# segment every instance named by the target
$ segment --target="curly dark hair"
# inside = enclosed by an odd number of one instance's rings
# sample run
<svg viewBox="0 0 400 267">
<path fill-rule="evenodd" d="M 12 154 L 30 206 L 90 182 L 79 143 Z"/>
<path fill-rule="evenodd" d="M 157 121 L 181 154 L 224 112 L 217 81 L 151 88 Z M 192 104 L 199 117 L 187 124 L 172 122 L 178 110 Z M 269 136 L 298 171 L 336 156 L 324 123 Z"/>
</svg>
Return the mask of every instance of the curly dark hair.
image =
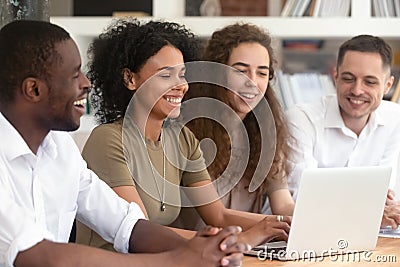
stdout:
<svg viewBox="0 0 400 267">
<path fill-rule="evenodd" d="M 20 87 L 23 81 L 28 77 L 40 78 L 47 81 L 51 78 L 50 70 L 61 58 L 55 47 L 57 43 L 71 39 L 69 33 L 59 26 L 43 21 L 17 20 L 4 26 L 0 31 L 0 61 L 2 65 L 0 69 L 0 103 L 4 104 L 9 103 L 14 100 L 16 89 Z"/>
<path fill-rule="evenodd" d="M 270 57 L 269 68 L 269 78 L 271 81 L 274 77 L 274 65 L 276 62 L 271 44 L 271 38 L 269 34 L 260 28 L 254 25 L 246 23 L 236 23 L 214 32 L 204 51 L 203 59 L 206 60 L 226 64 L 228 61 L 233 49 L 242 43 L 258 43 L 267 49 Z M 267 192 L 267 184 L 270 179 L 286 179 L 290 170 L 290 166 L 287 160 L 291 152 L 288 142 L 290 136 L 285 116 L 279 101 L 269 83 L 266 92 L 264 96 L 268 103 L 273 115 L 274 125 L 270 122 L 275 127 L 277 140 L 275 153 L 272 166 L 264 182 L 258 189 L 258 191 Z M 194 133 L 198 139 L 209 138 L 216 142 L 217 152 L 215 159 L 208 168 L 209 173 L 214 179 L 219 177 L 223 173 L 227 166 L 231 154 L 231 145 L 229 137 L 225 129 L 214 120 L 202 118 L 198 118 L 189 122 L 187 125 Z M 255 114 L 260 105 L 257 105 L 255 109 L 246 115 L 244 122 L 249 138 L 250 148 L 249 162 L 242 178 L 248 179 L 252 178 L 260 161 L 261 145 L 261 138 L 260 129 Z M 226 98 L 226 90 L 221 90 L 214 85 L 206 84 L 208 85 L 193 84 L 187 93 L 185 99 L 189 99 L 197 97 L 209 97 L 224 101 Z"/>
<path fill-rule="evenodd" d="M 193 33 L 183 26 L 176 23 L 157 21 L 141 22 L 135 19 L 128 19 L 126 18 L 115 21 L 93 42 L 89 48 L 88 78 L 91 80 L 92 84 L 91 102 L 95 110 L 95 115 L 100 123 L 106 123 L 114 121 L 119 118 L 123 117 L 134 92 L 126 88 L 123 77 L 123 70 L 127 68 L 132 72 L 137 73 L 149 58 L 156 54 L 160 49 L 167 45 L 172 45 L 182 52 L 183 56 L 185 62 L 192 61 L 197 59 L 198 48 L 199 44 Z"/>
</svg>

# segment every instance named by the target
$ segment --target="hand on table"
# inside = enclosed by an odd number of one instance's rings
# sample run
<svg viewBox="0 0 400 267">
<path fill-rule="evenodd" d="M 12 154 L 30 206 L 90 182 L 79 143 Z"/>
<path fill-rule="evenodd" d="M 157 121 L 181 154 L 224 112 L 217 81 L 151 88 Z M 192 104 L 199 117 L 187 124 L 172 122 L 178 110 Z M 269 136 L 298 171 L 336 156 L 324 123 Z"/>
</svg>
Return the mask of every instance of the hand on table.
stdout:
<svg viewBox="0 0 400 267">
<path fill-rule="evenodd" d="M 390 227 L 393 229 L 397 229 L 400 224 L 400 203 L 395 201 L 395 194 L 394 190 L 390 189 L 388 189 L 387 197 L 386 200 L 385 207 L 381 223 L 381 228 Z"/>
<path fill-rule="evenodd" d="M 392 205 L 396 204 L 395 197 L 395 191 L 391 189 L 388 189 L 388 191 L 386 201 L 386 205 Z"/>
<path fill-rule="evenodd" d="M 253 247 L 270 241 L 274 239 L 280 240 L 287 241 L 291 223 L 292 218 L 291 216 L 273 215 L 267 215 L 265 218 L 251 228 L 244 232 L 240 235 L 240 239 L 249 244 Z"/>
<path fill-rule="evenodd" d="M 397 229 L 400 224 L 400 203 L 396 202 L 389 205 L 385 205 L 384 211 L 381 223 L 381 228 L 384 228 L 389 226 L 393 229 Z"/>
</svg>

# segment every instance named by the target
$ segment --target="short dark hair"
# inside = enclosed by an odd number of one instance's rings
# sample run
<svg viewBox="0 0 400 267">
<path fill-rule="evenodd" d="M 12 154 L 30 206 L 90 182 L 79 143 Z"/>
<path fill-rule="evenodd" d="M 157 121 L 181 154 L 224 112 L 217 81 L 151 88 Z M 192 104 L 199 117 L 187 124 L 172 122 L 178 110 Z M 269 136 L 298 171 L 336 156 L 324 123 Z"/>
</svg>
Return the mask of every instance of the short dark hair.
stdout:
<svg viewBox="0 0 400 267">
<path fill-rule="evenodd" d="M 341 65 L 343 61 L 344 56 L 347 51 L 351 51 L 366 52 L 377 53 L 381 56 L 382 62 L 384 68 L 386 67 L 390 70 L 391 67 L 393 54 L 392 53 L 392 49 L 389 44 L 385 42 L 382 38 L 374 36 L 368 35 L 358 35 L 345 42 L 341 45 L 339 49 L 337 63 L 337 67 Z"/>
<path fill-rule="evenodd" d="M 100 34 L 99 38 L 94 41 L 89 48 L 88 78 L 91 80 L 92 86 L 91 102 L 94 108 L 96 117 L 100 123 L 104 123 L 111 122 L 124 116 L 127 108 L 134 92 L 126 88 L 122 73 L 124 69 L 128 69 L 136 74 L 147 61 L 151 57 L 157 53 L 160 49 L 167 45 L 173 46 L 180 50 L 183 56 L 185 62 L 197 60 L 197 55 L 199 42 L 195 38 L 194 34 L 183 26 L 176 23 L 157 21 L 141 22 L 135 19 L 120 19 L 113 22 L 104 33 Z"/>
<path fill-rule="evenodd" d="M 54 62 L 60 57 L 55 49 L 55 44 L 71 38 L 68 32 L 56 25 L 43 21 L 17 20 L 4 26 L 0 31 L 0 61 L 2 65 L 0 69 L 0 103 L 4 103 L 11 102 L 14 98 L 16 90 L 27 77 L 35 77 L 49 80 L 49 72 Z"/>
</svg>

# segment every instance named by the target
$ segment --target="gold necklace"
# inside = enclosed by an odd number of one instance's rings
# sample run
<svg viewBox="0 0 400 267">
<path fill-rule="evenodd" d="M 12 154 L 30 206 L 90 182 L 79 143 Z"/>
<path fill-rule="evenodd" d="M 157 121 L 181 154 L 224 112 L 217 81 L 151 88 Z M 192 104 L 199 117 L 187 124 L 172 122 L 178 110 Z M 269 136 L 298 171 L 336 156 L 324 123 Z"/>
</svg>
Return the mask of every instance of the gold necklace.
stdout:
<svg viewBox="0 0 400 267">
<path fill-rule="evenodd" d="M 161 191 L 159 188 L 156 177 L 153 165 L 150 158 L 145 139 L 137 125 L 133 122 L 133 124 L 138 132 L 144 146 L 146 152 L 147 158 L 150 164 L 153 178 L 159 196 L 160 206 L 160 211 L 163 212 L 166 210 L 165 197 L 165 153 L 164 155 L 165 147 L 165 139 L 163 133 L 163 128 L 161 128 L 160 138 L 162 146 L 163 162 L 163 172 L 162 176 L 163 184 L 162 193 L 161 195 Z"/>
</svg>

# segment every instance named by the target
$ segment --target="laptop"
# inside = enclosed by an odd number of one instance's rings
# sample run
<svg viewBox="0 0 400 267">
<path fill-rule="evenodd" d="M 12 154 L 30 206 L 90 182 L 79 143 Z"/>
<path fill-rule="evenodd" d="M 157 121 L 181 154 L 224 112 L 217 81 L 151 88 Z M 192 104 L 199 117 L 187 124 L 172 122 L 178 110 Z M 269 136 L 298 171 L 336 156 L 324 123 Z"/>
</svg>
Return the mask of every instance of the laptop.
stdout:
<svg viewBox="0 0 400 267">
<path fill-rule="evenodd" d="M 376 245 L 388 189 L 391 173 L 391 167 L 373 166 L 369 167 L 320 168 L 304 170 L 300 182 L 298 196 L 295 207 L 288 242 L 271 242 L 254 248 L 245 254 L 256 256 L 262 259 L 293 260 L 359 252 L 373 250 Z"/>
</svg>

